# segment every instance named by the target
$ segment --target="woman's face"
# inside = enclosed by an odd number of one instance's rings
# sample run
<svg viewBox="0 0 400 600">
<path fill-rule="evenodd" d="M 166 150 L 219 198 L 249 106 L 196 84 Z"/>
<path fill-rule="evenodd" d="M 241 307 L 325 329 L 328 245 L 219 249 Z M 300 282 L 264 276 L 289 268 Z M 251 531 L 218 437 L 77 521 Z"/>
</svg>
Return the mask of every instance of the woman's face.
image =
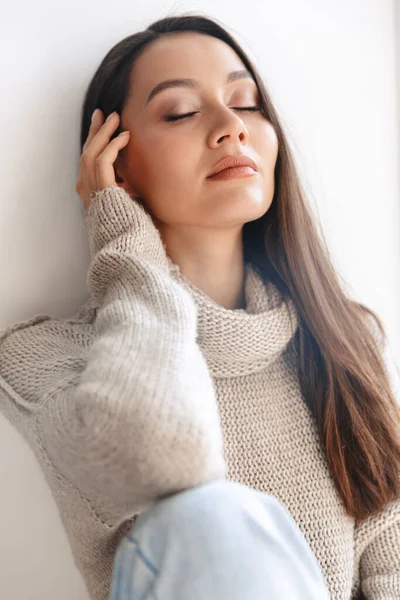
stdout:
<svg viewBox="0 0 400 600">
<path fill-rule="evenodd" d="M 271 124 L 260 111 L 251 112 L 237 109 L 259 105 L 257 85 L 252 78 L 241 78 L 226 84 L 227 77 L 231 72 L 246 69 L 241 60 L 224 41 L 191 31 L 167 36 L 152 43 L 137 60 L 132 70 L 130 94 L 121 116 L 121 128 L 131 130 L 130 141 L 115 163 L 116 170 L 128 192 L 139 195 L 163 226 L 188 226 L 214 228 L 238 226 L 261 217 L 268 209 L 272 201 L 274 190 L 274 171 L 278 150 L 277 136 Z M 258 164 L 258 171 L 253 176 L 215 182 L 207 178 L 217 161 L 225 156 L 238 153 L 249 155 Z M 166 79 L 190 78 L 196 82 L 196 87 L 169 87 L 147 99 L 153 88 Z M 193 112 L 196 114 L 175 122 L 166 120 L 168 116 Z"/>
</svg>

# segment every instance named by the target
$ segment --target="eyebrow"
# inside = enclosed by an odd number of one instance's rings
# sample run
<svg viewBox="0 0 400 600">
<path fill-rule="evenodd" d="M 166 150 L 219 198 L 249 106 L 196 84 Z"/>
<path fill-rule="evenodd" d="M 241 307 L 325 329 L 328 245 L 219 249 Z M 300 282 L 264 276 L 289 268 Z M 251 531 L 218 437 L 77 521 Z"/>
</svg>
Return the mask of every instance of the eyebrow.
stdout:
<svg viewBox="0 0 400 600">
<path fill-rule="evenodd" d="M 184 87 L 194 89 L 199 89 L 200 87 L 199 83 L 196 80 L 188 78 L 181 78 L 179 79 L 171 79 L 163 81 L 154 87 L 148 96 L 145 105 L 146 106 L 150 101 L 155 96 L 166 89 L 173 88 L 180 88 Z M 255 82 L 254 78 L 250 71 L 246 70 L 237 70 L 229 73 L 226 80 L 226 84 L 228 84 L 238 80 L 245 79 L 250 79 Z"/>
</svg>

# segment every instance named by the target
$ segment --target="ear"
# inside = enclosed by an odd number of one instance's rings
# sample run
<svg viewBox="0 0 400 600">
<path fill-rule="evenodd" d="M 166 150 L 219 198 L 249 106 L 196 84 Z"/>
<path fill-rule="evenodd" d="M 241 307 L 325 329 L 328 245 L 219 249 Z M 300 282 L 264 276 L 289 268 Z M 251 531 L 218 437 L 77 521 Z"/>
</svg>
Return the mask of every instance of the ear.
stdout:
<svg viewBox="0 0 400 600">
<path fill-rule="evenodd" d="M 114 166 L 115 178 L 118 185 L 124 182 L 123 167 L 123 160 L 121 154 L 119 153 L 115 161 L 114 162 Z"/>
<path fill-rule="evenodd" d="M 127 180 L 124 173 L 124 169 L 123 158 L 120 153 L 114 163 L 115 178 L 117 185 L 125 190 L 132 198 L 138 195 L 136 191 L 132 189 Z"/>
</svg>

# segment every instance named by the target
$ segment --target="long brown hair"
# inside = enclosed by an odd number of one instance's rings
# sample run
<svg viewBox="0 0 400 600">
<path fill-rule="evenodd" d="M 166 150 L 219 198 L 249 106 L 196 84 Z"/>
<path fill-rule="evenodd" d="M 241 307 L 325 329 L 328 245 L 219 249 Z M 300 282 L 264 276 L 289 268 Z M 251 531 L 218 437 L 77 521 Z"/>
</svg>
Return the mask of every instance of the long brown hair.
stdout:
<svg viewBox="0 0 400 600">
<path fill-rule="evenodd" d="M 329 470 L 348 514 L 360 521 L 380 510 L 389 502 L 400 497 L 400 444 L 399 435 L 400 411 L 392 389 L 382 353 L 386 335 L 381 319 L 367 307 L 346 297 L 331 260 L 323 234 L 316 218 L 307 204 L 291 151 L 272 101 L 258 72 L 236 41 L 216 20 L 204 16 L 185 14 L 161 19 L 148 26 L 146 30 L 130 35 L 119 42 L 106 54 L 91 81 L 84 100 L 81 125 L 81 152 L 89 131 L 91 115 L 97 106 L 106 116 L 115 110 L 121 114 L 129 92 L 131 70 L 134 62 L 148 44 L 166 34 L 185 31 L 199 32 L 221 39 L 234 49 L 254 78 L 259 90 L 263 114 L 273 126 L 278 137 L 279 147 L 275 171 L 275 187 L 273 201 L 265 216 L 243 225 L 244 260 L 251 262 L 264 279 L 271 281 L 278 287 L 285 299 L 292 298 L 298 311 L 299 323 L 293 342 L 302 394 L 315 419 L 321 445 L 326 457 Z"/>
</svg>

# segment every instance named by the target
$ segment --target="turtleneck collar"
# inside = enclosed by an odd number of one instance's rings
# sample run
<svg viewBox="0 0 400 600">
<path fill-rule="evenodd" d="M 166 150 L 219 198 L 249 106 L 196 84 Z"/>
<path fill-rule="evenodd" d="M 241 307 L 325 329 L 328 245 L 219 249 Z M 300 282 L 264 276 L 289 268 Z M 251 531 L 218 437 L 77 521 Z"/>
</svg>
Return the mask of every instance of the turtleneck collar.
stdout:
<svg viewBox="0 0 400 600">
<path fill-rule="evenodd" d="M 287 299 L 288 309 L 279 290 L 272 282 L 265 282 L 251 265 L 245 263 L 245 279 L 244 286 L 246 309 L 227 309 L 215 302 L 181 273 L 179 267 L 169 259 L 171 274 L 191 295 L 198 309 L 197 341 L 207 362 L 208 368 L 213 376 L 224 378 L 248 375 L 262 370 L 277 359 L 283 352 L 295 334 L 298 324 L 298 316 L 292 299 Z M 85 317 L 94 319 L 97 306 L 90 296 L 86 303 L 80 310 L 78 318 Z"/>
<path fill-rule="evenodd" d="M 280 290 L 271 282 L 265 282 L 251 265 L 245 264 L 245 290 L 246 308 L 228 309 L 216 303 L 182 274 L 178 266 L 172 263 L 171 268 L 172 274 L 191 295 L 195 301 L 198 311 L 197 341 L 207 362 L 210 371 L 214 377 L 228 377 L 243 376 L 260 371 L 278 358 L 295 334 L 298 324 L 297 312 L 293 302 L 289 297 L 287 308 Z"/>
</svg>

